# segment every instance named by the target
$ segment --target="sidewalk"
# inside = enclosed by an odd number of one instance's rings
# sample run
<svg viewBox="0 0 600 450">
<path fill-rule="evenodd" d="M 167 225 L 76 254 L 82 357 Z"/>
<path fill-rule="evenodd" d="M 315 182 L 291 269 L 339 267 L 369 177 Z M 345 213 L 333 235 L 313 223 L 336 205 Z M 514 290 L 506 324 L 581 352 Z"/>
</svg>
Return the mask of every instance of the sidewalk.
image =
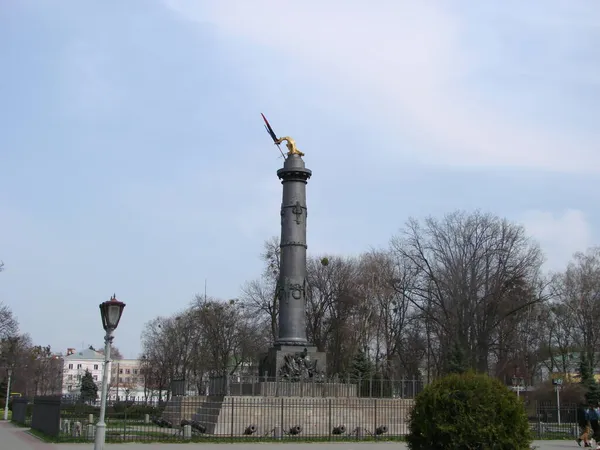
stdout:
<svg viewBox="0 0 600 450">
<path fill-rule="evenodd" d="M 155 444 L 145 443 L 106 444 L 106 448 L 113 450 L 159 450 L 188 450 L 192 449 L 211 450 L 259 450 L 265 447 L 275 450 L 371 450 L 408 450 L 406 444 L 396 442 L 382 443 L 365 442 L 315 443 L 229 443 L 178 444 L 156 443 Z M 93 450 L 93 443 L 77 444 L 53 444 L 45 443 L 26 433 L 26 429 L 17 427 L 5 422 L 0 422 L 0 450 Z M 539 450 L 557 450 L 579 448 L 574 440 L 566 441 L 534 441 L 534 446 Z"/>
</svg>

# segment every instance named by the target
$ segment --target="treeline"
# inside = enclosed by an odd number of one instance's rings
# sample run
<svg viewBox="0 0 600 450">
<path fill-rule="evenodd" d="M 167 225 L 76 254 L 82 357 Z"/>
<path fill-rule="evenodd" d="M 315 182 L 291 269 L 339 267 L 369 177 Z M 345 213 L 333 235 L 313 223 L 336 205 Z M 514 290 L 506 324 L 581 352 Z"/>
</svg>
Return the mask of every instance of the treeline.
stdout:
<svg viewBox="0 0 600 450">
<path fill-rule="evenodd" d="M 11 374 L 11 393 L 19 393 L 25 396 L 60 394 L 62 385 L 63 365 L 63 358 L 55 357 L 49 346 L 42 346 L 33 344 L 29 335 L 19 331 L 18 321 L 9 307 L 0 302 L 0 403 L 3 407 L 6 394 L 9 370 Z"/>
<path fill-rule="evenodd" d="M 428 381 L 450 371 L 472 369 L 508 380 L 516 375 L 532 385 L 542 368 L 569 372 L 573 353 L 583 353 L 591 370 L 598 366 L 597 348 L 600 343 L 600 249 L 593 248 L 576 255 L 563 273 L 542 272 L 543 252 L 522 226 L 491 214 L 456 212 L 442 217 L 408 221 L 386 248 L 369 251 L 355 257 L 332 255 L 312 255 L 308 261 L 307 335 L 310 341 L 327 353 L 329 375 L 343 375 L 356 370 L 357 363 L 367 361 L 377 373 L 390 378 L 410 378 Z M 253 371 L 260 355 L 277 336 L 277 284 L 279 265 L 278 237 L 266 241 L 262 259 L 265 267 L 260 277 L 244 284 L 238 299 L 226 301 L 196 297 L 189 308 L 170 317 L 160 317 L 148 323 L 142 337 L 143 355 L 147 380 L 154 388 L 168 389 L 170 379 L 182 378 L 199 383 L 208 374 L 235 373 L 241 369 Z"/>
</svg>

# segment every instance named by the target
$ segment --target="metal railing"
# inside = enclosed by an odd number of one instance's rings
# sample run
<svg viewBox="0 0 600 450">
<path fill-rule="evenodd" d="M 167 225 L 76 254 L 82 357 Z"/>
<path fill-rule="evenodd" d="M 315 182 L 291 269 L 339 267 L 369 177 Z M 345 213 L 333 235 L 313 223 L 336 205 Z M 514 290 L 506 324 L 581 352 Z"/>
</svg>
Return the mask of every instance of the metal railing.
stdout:
<svg viewBox="0 0 600 450">
<path fill-rule="evenodd" d="M 107 442 L 204 442 L 216 439 L 235 441 L 259 440 L 263 441 L 280 440 L 288 441 L 315 440 L 331 441 L 340 440 L 402 440 L 409 431 L 408 422 L 413 400 L 397 398 L 342 397 L 318 398 L 239 396 L 175 396 L 163 408 L 139 403 L 116 404 L 107 408 Z M 576 420 L 576 404 L 561 405 L 561 422 L 557 420 L 556 405 L 532 404 L 528 406 L 532 431 L 535 439 L 554 439 L 575 438 L 580 432 Z M 88 441 L 93 440 L 98 413 L 98 408 L 87 405 L 62 405 L 60 433 L 57 440 L 67 442 Z"/>
<path fill-rule="evenodd" d="M 425 384 L 422 380 L 412 379 L 388 379 L 376 377 L 334 377 L 326 379 L 309 378 L 305 380 L 291 381 L 284 378 L 260 376 L 224 376 L 211 376 L 202 386 L 198 393 L 202 395 L 241 396 L 310 397 L 319 397 L 382 398 L 413 398 L 424 389 Z"/>
</svg>

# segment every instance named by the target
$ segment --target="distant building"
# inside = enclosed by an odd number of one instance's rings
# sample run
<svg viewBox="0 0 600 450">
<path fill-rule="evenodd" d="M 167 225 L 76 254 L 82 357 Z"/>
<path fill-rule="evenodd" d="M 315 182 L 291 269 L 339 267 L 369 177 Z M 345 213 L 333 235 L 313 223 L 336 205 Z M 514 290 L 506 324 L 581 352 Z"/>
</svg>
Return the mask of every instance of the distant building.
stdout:
<svg viewBox="0 0 600 450">
<path fill-rule="evenodd" d="M 140 361 L 136 359 L 122 359 L 112 361 L 110 382 L 109 383 L 109 398 L 130 399 L 135 399 L 144 397 L 144 378 L 140 366 Z"/>
<path fill-rule="evenodd" d="M 86 370 L 89 370 L 94 380 L 100 389 L 102 382 L 102 373 L 104 357 L 102 354 L 90 348 L 76 352 L 74 348 L 69 348 L 63 358 L 64 369 L 63 374 L 63 395 L 78 395 L 80 392 L 81 380 Z"/>
<path fill-rule="evenodd" d="M 557 378 L 563 378 L 565 382 L 580 382 L 580 376 L 581 352 L 571 352 L 556 356 L 543 362 L 539 371 L 539 378 L 542 382 Z M 600 381 L 600 371 L 598 367 L 593 370 L 596 381 Z M 600 353 L 596 353 L 595 356 L 596 361 L 600 361 Z"/>
<path fill-rule="evenodd" d="M 62 394 L 66 396 L 76 396 L 80 394 L 81 380 L 86 370 L 90 372 L 98 387 L 98 391 L 100 394 L 102 383 L 104 359 L 104 354 L 90 347 L 76 352 L 74 348 L 68 348 L 64 357 L 63 384 Z M 140 361 L 136 359 L 121 359 L 111 361 L 108 383 L 109 388 L 108 397 L 113 400 L 138 399 L 146 398 L 148 391 L 144 389 L 144 378 L 140 366 Z"/>
</svg>

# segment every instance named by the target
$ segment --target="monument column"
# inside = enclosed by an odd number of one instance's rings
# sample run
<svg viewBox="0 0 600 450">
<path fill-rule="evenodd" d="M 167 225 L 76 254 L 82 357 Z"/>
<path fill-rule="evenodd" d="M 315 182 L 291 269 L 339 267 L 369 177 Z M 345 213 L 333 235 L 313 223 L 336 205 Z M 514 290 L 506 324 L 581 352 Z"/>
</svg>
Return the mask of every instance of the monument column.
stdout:
<svg viewBox="0 0 600 450">
<path fill-rule="evenodd" d="M 306 185 L 313 172 L 306 168 L 302 158 L 304 154 L 297 149 L 294 140 L 290 137 L 277 138 L 265 119 L 267 129 L 277 145 L 285 141 L 288 150 L 283 167 L 276 172 L 283 186 L 281 211 L 280 270 L 277 291 L 279 317 L 278 322 L 278 336 L 273 346 L 261 363 L 259 369 L 260 375 L 296 381 L 308 378 L 318 378 L 324 376 L 326 365 L 326 355 L 308 342 L 306 334 L 306 308 L 307 286 L 306 252 L 307 248 L 306 239 L 307 222 Z"/>
<path fill-rule="evenodd" d="M 278 170 L 277 174 L 283 186 L 283 192 L 281 210 L 280 271 L 278 287 L 279 313 L 279 330 L 276 345 L 301 346 L 307 346 L 305 313 L 307 284 L 306 279 L 306 221 L 307 217 L 306 196 L 306 183 L 313 173 L 307 168 L 300 154 L 295 153 L 288 155 L 284 163 L 284 167 Z"/>
</svg>

